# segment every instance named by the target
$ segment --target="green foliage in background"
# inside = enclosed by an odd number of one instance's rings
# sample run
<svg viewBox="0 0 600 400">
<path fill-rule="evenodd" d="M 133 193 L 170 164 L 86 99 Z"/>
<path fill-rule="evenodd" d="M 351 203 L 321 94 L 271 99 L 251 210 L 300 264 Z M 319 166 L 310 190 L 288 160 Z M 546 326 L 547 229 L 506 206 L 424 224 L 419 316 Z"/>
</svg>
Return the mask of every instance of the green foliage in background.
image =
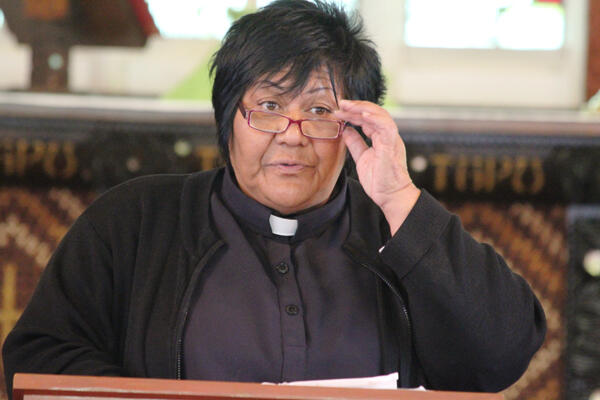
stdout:
<svg viewBox="0 0 600 400">
<path fill-rule="evenodd" d="M 393 74 L 390 74 L 389 71 L 383 70 L 383 73 L 387 89 L 384 98 L 383 103 L 383 107 L 388 109 L 395 108 L 399 107 L 399 105 L 395 99 L 391 95 L 392 88 L 394 83 L 393 80 Z"/>
<path fill-rule="evenodd" d="M 203 60 L 199 66 L 195 68 L 193 72 L 171 90 L 162 97 L 170 100 L 194 100 L 211 101 L 212 81 L 209 75 L 209 68 L 212 55 L 217 49 L 216 47 L 210 51 L 210 55 Z M 243 10 L 238 10 L 228 7 L 227 14 L 232 22 L 240 18 L 245 15 L 256 11 L 257 9 L 255 2 L 249 1 Z"/>
<path fill-rule="evenodd" d="M 164 95 L 163 98 L 171 100 L 196 100 L 211 101 L 212 81 L 209 75 L 209 66 L 213 51 L 211 51 L 209 56 L 198 66 L 194 70 L 193 72 L 171 90 Z"/>
</svg>

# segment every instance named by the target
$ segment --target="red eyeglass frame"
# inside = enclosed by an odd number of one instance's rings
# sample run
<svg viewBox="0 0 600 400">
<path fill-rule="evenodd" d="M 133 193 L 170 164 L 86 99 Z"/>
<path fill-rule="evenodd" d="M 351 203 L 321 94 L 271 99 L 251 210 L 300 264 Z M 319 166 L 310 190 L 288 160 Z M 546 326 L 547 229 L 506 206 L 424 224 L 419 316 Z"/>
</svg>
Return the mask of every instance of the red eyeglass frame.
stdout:
<svg viewBox="0 0 600 400">
<path fill-rule="evenodd" d="M 309 138 L 313 139 L 326 140 L 332 140 L 336 139 L 340 136 L 347 124 L 347 122 L 342 120 L 334 120 L 315 118 L 310 118 L 295 120 L 284 115 L 279 113 L 267 111 L 259 110 L 246 110 L 244 106 L 240 104 L 239 108 L 242 115 L 247 122 L 248 126 L 252 128 L 261 132 L 269 133 L 274 134 L 284 133 L 293 124 L 297 124 L 302 135 Z M 253 112 L 260 112 L 262 113 L 280 116 L 288 120 L 288 125 L 280 132 L 274 132 L 262 130 L 252 126 L 250 123 L 250 117 Z M 316 137 L 305 134 L 302 129 L 301 123 L 305 121 L 319 121 L 336 122 L 338 125 L 338 131 L 335 137 Z"/>
</svg>

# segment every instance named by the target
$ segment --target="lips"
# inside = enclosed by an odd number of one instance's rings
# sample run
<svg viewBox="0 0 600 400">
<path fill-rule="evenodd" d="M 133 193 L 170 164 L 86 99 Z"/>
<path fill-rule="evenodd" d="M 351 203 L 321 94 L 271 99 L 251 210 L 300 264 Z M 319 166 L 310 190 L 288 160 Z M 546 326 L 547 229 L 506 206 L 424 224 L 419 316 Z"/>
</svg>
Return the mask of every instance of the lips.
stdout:
<svg viewBox="0 0 600 400">
<path fill-rule="evenodd" d="M 310 166 L 300 161 L 290 160 L 279 160 L 277 161 L 268 163 L 267 166 L 275 168 L 279 172 L 286 174 L 294 174 L 302 171 Z"/>
<path fill-rule="evenodd" d="M 307 167 L 308 165 L 307 163 L 302 161 L 290 159 L 280 159 L 282 160 L 271 161 L 267 164 L 269 165 L 276 166 L 280 165 L 289 166 L 302 166 Z"/>
</svg>

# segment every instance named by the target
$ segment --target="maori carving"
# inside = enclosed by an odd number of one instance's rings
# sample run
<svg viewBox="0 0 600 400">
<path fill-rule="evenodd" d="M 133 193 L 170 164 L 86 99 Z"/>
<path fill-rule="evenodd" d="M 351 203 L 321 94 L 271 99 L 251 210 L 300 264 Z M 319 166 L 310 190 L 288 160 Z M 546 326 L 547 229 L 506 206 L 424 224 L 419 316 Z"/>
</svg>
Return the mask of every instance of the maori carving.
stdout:
<svg viewBox="0 0 600 400">
<path fill-rule="evenodd" d="M 52 180 L 68 180 L 74 178 L 77 172 L 80 162 L 78 157 L 75 153 L 75 144 L 71 141 L 62 141 L 52 140 L 48 141 L 36 140 L 30 141 L 21 138 L 17 139 L 10 139 L 6 138 L 0 142 L 0 170 L 3 175 L 9 177 L 24 177 L 32 171 L 36 171 L 40 174 Z"/>
<path fill-rule="evenodd" d="M 93 187 L 108 187 L 139 175 L 158 173 L 183 173 L 213 168 L 224 163 L 215 144 L 212 127 L 206 127 L 202 136 L 192 127 L 165 126 L 162 134 L 155 134 L 153 126 L 137 125 L 132 130 L 126 125 L 119 127 L 95 123 L 83 131 L 76 127 L 77 131 L 43 136 L 25 135 L 15 137 L 14 130 L 2 139 L 2 127 L 0 123 L 0 178 L 11 182 L 30 181 L 54 184 L 82 184 Z M 437 195 L 453 199 L 513 199 L 563 203 L 600 200 L 600 140 L 595 144 L 582 143 L 581 147 L 561 144 L 545 144 L 545 150 L 540 152 L 535 143 L 525 146 L 518 144 L 505 146 L 501 152 L 485 144 L 472 143 L 429 146 L 411 143 L 410 137 L 406 140 L 411 174 L 418 185 Z"/>
<path fill-rule="evenodd" d="M 491 193 L 495 191 L 500 184 L 507 183 L 514 194 L 538 194 L 544 187 L 546 181 L 542 158 L 535 156 L 531 157 L 523 156 L 502 156 L 498 157 L 490 155 L 485 156 L 479 155 L 472 156 L 461 154 L 457 155 L 441 153 L 435 153 L 428 156 L 434 170 L 432 186 L 435 192 L 442 193 L 452 187 L 458 192 Z"/>
</svg>

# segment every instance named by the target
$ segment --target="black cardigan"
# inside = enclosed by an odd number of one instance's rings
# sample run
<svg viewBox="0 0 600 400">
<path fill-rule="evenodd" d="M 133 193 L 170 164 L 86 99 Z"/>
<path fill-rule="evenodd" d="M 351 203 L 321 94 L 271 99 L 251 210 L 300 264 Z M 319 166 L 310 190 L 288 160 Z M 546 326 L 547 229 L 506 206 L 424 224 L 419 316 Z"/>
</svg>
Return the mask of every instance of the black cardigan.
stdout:
<svg viewBox="0 0 600 400">
<path fill-rule="evenodd" d="M 187 175 L 162 175 L 143 177 L 121 184 L 100 197 L 78 218 L 57 249 L 44 272 L 29 304 L 2 347 L 8 391 L 10 395 L 15 372 L 181 378 L 181 338 L 192 291 L 200 269 L 223 243 L 212 226 L 208 200 L 216 179 L 222 179 L 223 169 Z M 344 248 L 356 262 L 379 275 L 380 321 L 389 325 L 397 335 L 399 359 L 387 359 L 388 368 L 400 370 L 402 387 L 422 384 L 433 390 L 499 391 L 518 379 L 543 341 L 546 327 L 543 310 L 526 282 L 507 267 L 504 261 L 490 246 L 476 242 L 463 228 L 457 216 L 449 213 L 425 191 L 398 232 L 390 239 L 389 227 L 378 207 L 367 197 L 358 182 L 350 179 L 348 188 L 351 228 Z"/>
</svg>

